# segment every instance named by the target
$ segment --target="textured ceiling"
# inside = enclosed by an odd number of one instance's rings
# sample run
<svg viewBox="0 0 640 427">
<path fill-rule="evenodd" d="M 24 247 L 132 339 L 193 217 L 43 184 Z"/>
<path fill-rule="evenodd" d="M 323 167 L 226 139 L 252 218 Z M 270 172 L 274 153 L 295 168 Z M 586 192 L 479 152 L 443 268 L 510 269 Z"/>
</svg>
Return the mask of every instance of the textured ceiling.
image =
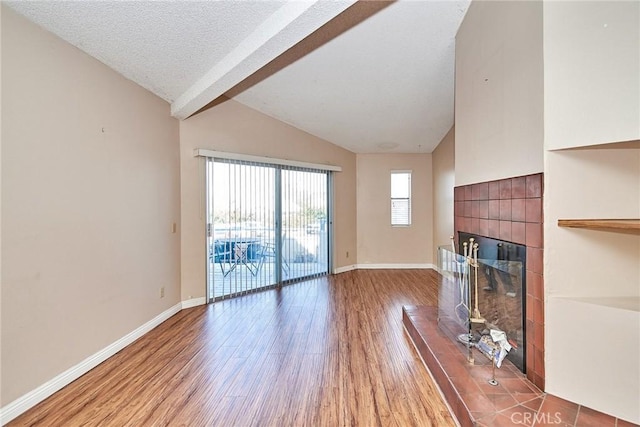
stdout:
<svg viewBox="0 0 640 427">
<path fill-rule="evenodd" d="M 218 63 L 256 27 L 277 10 L 284 2 L 268 1 L 260 2 L 186 2 L 66 1 L 16 1 L 7 4 L 29 19 L 74 45 L 171 103 L 213 66 Z"/>
<path fill-rule="evenodd" d="M 330 1 L 153 1 L 10 1 L 5 4 L 154 93 L 172 103 L 172 114 L 183 120 L 223 94 L 262 112 L 355 152 L 430 152 L 453 124 L 453 91 L 454 37 L 468 6 L 468 0 L 378 2 Z"/>
</svg>

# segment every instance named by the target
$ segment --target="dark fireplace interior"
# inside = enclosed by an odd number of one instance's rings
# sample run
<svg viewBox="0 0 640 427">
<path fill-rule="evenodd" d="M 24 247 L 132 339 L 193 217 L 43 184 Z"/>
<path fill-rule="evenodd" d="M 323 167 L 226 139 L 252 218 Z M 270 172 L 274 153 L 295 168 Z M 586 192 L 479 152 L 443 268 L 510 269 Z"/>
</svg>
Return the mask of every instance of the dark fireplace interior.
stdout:
<svg viewBox="0 0 640 427">
<path fill-rule="evenodd" d="M 505 332 L 510 343 L 513 347 L 506 357 L 525 374 L 526 372 L 526 303 L 526 246 L 459 231 L 458 248 L 459 253 L 464 253 L 463 244 L 473 238 L 478 245 L 478 307 L 481 314 L 486 320 L 486 324 L 471 323 L 473 331 L 477 334 L 492 328 L 496 328 Z M 471 281 L 471 288 L 474 293 L 474 281 Z"/>
</svg>

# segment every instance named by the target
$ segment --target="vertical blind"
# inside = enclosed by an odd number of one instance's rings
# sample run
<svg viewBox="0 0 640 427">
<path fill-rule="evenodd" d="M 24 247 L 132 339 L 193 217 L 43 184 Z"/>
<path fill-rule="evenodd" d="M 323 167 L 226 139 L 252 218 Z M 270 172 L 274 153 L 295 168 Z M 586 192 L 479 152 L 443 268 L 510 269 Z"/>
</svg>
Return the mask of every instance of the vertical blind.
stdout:
<svg viewBox="0 0 640 427">
<path fill-rule="evenodd" d="M 286 165 L 270 164 L 244 160 L 207 158 L 207 208 L 209 264 L 208 268 L 209 296 L 211 300 L 237 295 L 303 278 L 327 274 L 329 269 L 329 210 L 328 193 L 329 171 Z"/>
<path fill-rule="evenodd" d="M 329 264 L 328 183 L 328 172 L 322 171 L 284 166 L 281 170 L 282 210 L 282 248 L 283 262 L 288 264 L 288 271 L 283 271 L 286 275 L 283 280 L 294 280 L 304 277 L 311 277 L 328 273 Z"/>
</svg>

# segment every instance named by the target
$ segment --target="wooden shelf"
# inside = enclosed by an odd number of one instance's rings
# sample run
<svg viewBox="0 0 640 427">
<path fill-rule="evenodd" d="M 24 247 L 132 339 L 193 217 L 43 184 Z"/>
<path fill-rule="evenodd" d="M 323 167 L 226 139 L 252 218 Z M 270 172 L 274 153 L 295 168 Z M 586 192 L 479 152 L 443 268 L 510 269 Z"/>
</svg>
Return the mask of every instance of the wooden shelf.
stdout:
<svg viewBox="0 0 640 427">
<path fill-rule="evenodd" d="M 558 226 L 565 227 L 588 229 L 621 232 L 640 235 L 640 219 L 558 219 Z"/>
</svg>

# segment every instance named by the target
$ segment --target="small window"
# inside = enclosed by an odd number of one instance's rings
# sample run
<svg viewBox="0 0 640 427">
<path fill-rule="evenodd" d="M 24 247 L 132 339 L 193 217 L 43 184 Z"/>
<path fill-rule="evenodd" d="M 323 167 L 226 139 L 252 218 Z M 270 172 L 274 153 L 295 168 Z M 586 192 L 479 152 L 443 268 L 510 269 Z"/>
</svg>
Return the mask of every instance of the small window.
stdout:
<svg viewBox="0 0 640 427">
<path fill-rule="evenodd" d="M 395 171 L 391 173 L 391 226 L 409 226 L 411 223 L 411 171 Z"/>
</svg>

